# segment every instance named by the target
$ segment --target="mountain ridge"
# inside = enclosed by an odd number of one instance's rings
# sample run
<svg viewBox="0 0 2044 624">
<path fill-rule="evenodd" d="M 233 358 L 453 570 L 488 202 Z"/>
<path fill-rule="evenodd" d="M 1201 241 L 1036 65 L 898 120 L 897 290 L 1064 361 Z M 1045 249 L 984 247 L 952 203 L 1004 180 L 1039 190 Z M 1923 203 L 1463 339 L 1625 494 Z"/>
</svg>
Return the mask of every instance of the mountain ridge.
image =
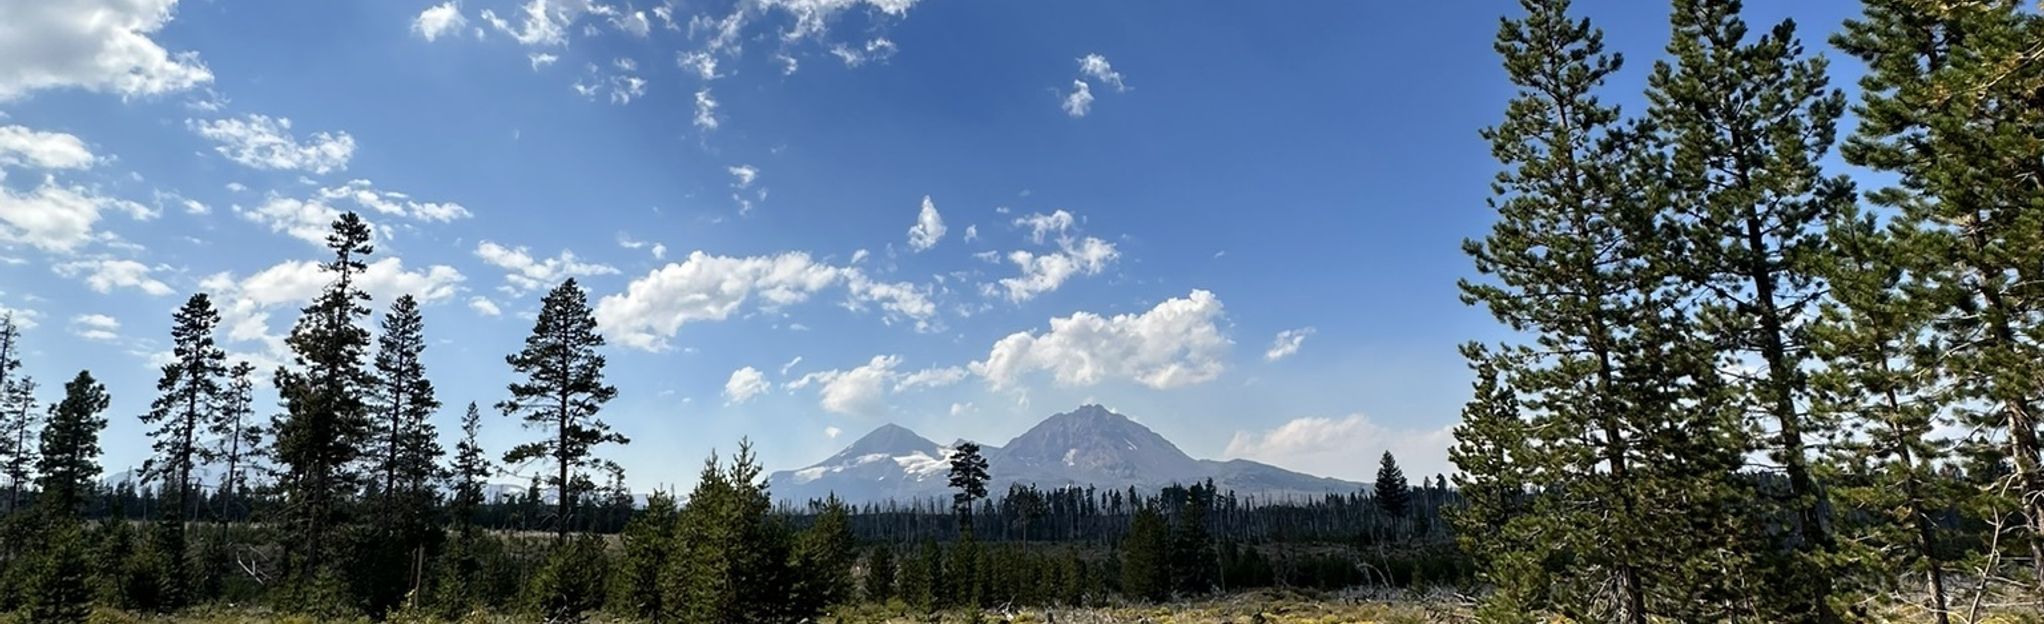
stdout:
<svg viewBox="0 0 2044 624">
<path fill-rule="evenodd" d="M 1368 490 L 1366 484 L 1306 474 L 1245 459 L 1212 460 L 1191 458 L 1169 440 L 1132 419 L 1096 404 L 1090 404 L 1046 418 L 1001 446 L 980 443 L 991 468 L 989 490 L 997 496 L 1012 485 L 1027 484 L 1046 489 L 1067 486 L 1151 490 L 1212 479 L 1217 487 L 1241 494 L 1288 498 Z M 833 495 L 852 504 L 948 496 L 948 459 L 957 443 L 941 445 L 899 424 L 884 424 L 822 461 L 799 469 L 775 471 L 768 478 L 775 499 L 801 502 Z"/>
</svg>

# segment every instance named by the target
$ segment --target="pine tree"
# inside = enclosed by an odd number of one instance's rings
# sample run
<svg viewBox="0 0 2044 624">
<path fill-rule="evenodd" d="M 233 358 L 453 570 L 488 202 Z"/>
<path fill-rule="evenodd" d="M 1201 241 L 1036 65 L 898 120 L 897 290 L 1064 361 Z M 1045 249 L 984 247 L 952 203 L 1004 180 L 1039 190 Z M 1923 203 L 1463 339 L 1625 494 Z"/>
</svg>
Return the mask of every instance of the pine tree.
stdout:
<svg viewBox="0 0 2044 624">
<path fill-rule="evenodd" d="M 1760 370 L 1732 382 L 1732 400 L 1772 436 L 1757 444 L 1786 475 L 1787 551 L 1793 555 L 1776 572 L 1784 590 L 1760 598 L 1783 602 L 1789 619 L 1835 623 L 1840 617 L 1829 602 L 1831 574 L 1821 569 L 1833 542 L 1827 532 L 1826 505 L 1811 473 L 1811 440 L 1829 438 L 1836 424 L 1809 412 L 1807 324 L 1823 289 L 1818 274 L 1829 246 L 1825 223 L 1855 202 L 1853 185 L 1843 176 L 1825 178 L 1818 163 L 1832 147 L 1845 103 L 1843 92 L 1829 87 L 1823 58 L 1805 54 L 1791 20 L 1749 40 L 1739 0 L 1677 0 L 1671 13 L 1670 61 L 1657 62 L 1650 79 L 1650 120 L 1661 148 L 1668 153 L 1666 174 L 1672 221 L 1688 242 L 1678 266 L 1699 291 L 1698 325 L 1720 345 L 1726 370 L 1751 362 Z"/>
<path fill-rule="evenodd" d="M 892 545 L 882 544 L 871 548 L 867 557 L 866 569 L 863 587 L 865 600 L 872 602 L 885 602 L 895 596 L 896 568 Z"/>
<path fill-rule="evenodd" d="M 219 417 L 216 411 L 221 402 L 222 378 L 226 373 L 225 352 L 216 345 L 215 334 L 220 317 L 205 293 L 192 295 L 173 315 L 171 361 L 163 366 L 157 386 L 158 393 L 141 422 L 156 427 L 149 432 L 153 454 L 143 465 L 144 479 L 161 482 L 165 500 L 160 510 L 154 545 L 161 556 L 160 606 L 170 611 L 187 604 L 186 587 L 190 574 L 185 563 L 187 546 L 186 523 L 193 517 L 200 496 L 193 472 L 210 458 L 201 436 Z"/>
<path fill-rule="evenodd" d="M 457 445 L 455 458 L 449 472 L 453 480 L 449 511 L 457 529 L 468 529 L 474 526 L 476 516 L 484 502 L 487 479 L 495 469 L 479 443 L 480 413 L 476 403 L 470 402 L 462 419 L 462 437 Z"/>
<path fill-rule="evenodd" d="M 1388 451 L 1382 452 L 1373 490 L 1373 497 L 1379 510 L 1397 522 L 1402 521 L 1409 511 L 1411 502 L 1411 493 L 1407 479 L 1398 465 L 1392 453 Z"/>
<path fill-rule="evenodd" d="M 1814 409 L 1845 422 L 1852 434 L 1838 444 L 1833 479 L 1837 499 L 1849 508 L 1867 512 L 1849 516 L 1843 557 L 1859 565 L 1840 578 L 1865 585 L 1860 594 L 1882 594 L 1901 569 L 1923 574 L 1925 606 L 1939 624 L 1948 623 L 1946 575 L 1953 560 L 1943 513 L 1963 502 L 1964 486 L 1939 474 L 1938 467 L 1952 462 L 1951 441 L 1933 433 L 1949 401 L 1937 363 L 1945 348 L 1926 339 L 1934 309 L 1928 305 L 1929 286 L 1915 281 L 1905 249 L 1914 229 L 1903 223 L 1882 229 L 1871 216 L 1857 218 L 1842 214 L 1833 228 L 1837 250 L 1824 274 L 1831 293 L 1811 331 L 1813 353 L 1826 364 L 1811 380 L 1818 397 Z"/>
<path fill-rule="evenodd" d="M 100 453 L 99 434 L 108 424 L 102 413 L 108 407 L 109 399 L 104 387 L 87 371 L 80 371 L 65 387 L 65 395 L 62 401 L 52 407 L 48 421 L 41 434 L 37 471 L 39 475 L 37 504 L 56 522 L 76 521 L 101 470 L 97 460 Z"/>
<path fill-rule="evenodd" d="M 22 375 L 9 380 L 5 387 L 0 387 L 0 475 L 4 475 L 8 482 L 7 510 L 10 515 L 20 511 L 23 490 L 33 475 L 33 470 L 38 461 L 35 447 L 42 414 L 35 398 L 37 384 L 32 378 Z"/>
<path fill-rule="evenodd" d="M 674 537 L 679 515 L 673 496 L 662 492 L 656 492 L 649 496 L 646 507 L 626 524 L 620 536 L 620 546 L 612 581 L 610 604 L 613 611 L 651 621 L 657 621 L 667 613 L 659 583 L 661 574 L 667 569 L 677 547 Z"/>
<path fill-rule="evenodd" d="M 443 556 L 440 579 L 436 588 L 443 610 L 454 616 L 464 615 L 481 602 L 484 571 L 480 551 L 484 538 L 476 522 L 485 502 L 486 480 L 493 472 L 493 467 L 479 442 L 481 415 L 477 405 L 471 401 L 462 418 L 462 437 L 457 444 L 452 466 L 446 473 L 452 481 L 447 488 L 451 493 L 446 510 L 453 526 L 451 547 Z"/>
<path fill-rule="evenodd" d="M 1464 301 L 1482 305 L 1525 341 L 1501 351 L 1537 439 L 1527 465 L 1548 493 L 1539 499 L 1541 547 L 1561 555 L 1544 606 L 1570 618 L 1643 624 L 1656 611 L 1671 617 L 1714 617 L 1688 611 L 1725 605 L 1711 585 L 1745 578 L 1709 539 L 1738 534 L 1734 472 L 1740 465 L 1739 426 L 1712 365 L 1713 350 L 1699 336 L 1682 305 L 1695 297 L 1677 280 L 1682 241 L 1658 219 L 1668 198 L 1656 153 L 1642 148 L 1641 131 L 1623 126 L 1619 111 L 1596 96 L 1621 59 L 1603 52 L 1601 34 L 1586 21 L 1569 17 L 1567 0 L 1524 0 L 1527 16 L 1502 23 L 1496 45 L 1519 92 L 1508 106 L 1505 122 L 1483 132 L 1504 168 L 1493 185 L 1498 219 L 1487 236 L 1464 244 L 1485 282 L 1463 281 Z"/>
<path fill-rule="evenodd" d="M 1546 583 L 1536 546 L 1537 533 L 1529 530 L 1530 477 L 1527 466 L 1533 456 L 1516 397 L 1501 376 L 1493 355 L 1476 343 L 1464 346 L 1463 353 L 1477 373 L 1472 399 L 1464 406 L 1461 423 L 1454 428 L 1455 445 L 1449 449 L 1449 457 L 1458 469 L 1455 479 L 1463 504 L 1449 513 L 1457 542 L 1479 567 L 1478 577 L 1493 588 L 1484 596 L 1476 614 L 1482 622 L 1531 622 L 1529 613 Z"/>
<path fill-rule="evenodd" d="M 583 291 L 572 277 L 551 291 L 543 300 L 542 308 L 523 350 L 506 358 L 509 365 L 526 379 L 508 386 L 512 397 L 497 406 L 506 415 L 522 415 L 526 428 L 547 431 L 548 437 L 516 446 L 503 457 L 510 465 L 546 458 L 557 468 L 547 482 L 557 489 L 555 524 L 557 538 L 565 540 L 571 528 L 577 495 L 595 489 L 588 475 L 590 470 L 621 471 L 615 463 L 592 456 L 596 446 L 607 443 L 628 444 L 629 440 L 595 417 L 600 408 L 618 394 L 616 388 L 603 383 L 604 358 L 596 349 L 605 345 Z"/>
<path fill-rule="evenodd" d="M 789 600 L 794 606 L 794 616 L 813 620 L 822 614 L 827 607 L 847 601 L 852 596 L 851 570 L 855 555 L 847 508 L 832 495 L 827 498 L 811 526 L 796 535 L 791 555 L 791 572 L 794 576 L 794 590 Z"/>
<path fill-rule="evenodd" d="M 363 257 L 373 252 L 369 225 L 351 211 L 334 220 L 326 243 L 335 256 L 321 268 L 332 280 L 302 313 L 285 342 L 293 352 L 293 365 L 278 370 L 274 379 L 286 411 L 271 425 L 275 436 L 273 458 L 285 469 L 280 484 L 289 505 L 284 508 L 288 570 L 298 581 L 312 581 L 322 573 L 331 572 L 342 554 L 335 538 L 343 518 L 343 504 L 362 479 L 355 464 L 371 424 L 364 400 L 370 378 L 361 365 L 371 337 L 357 322 L 368 314 L 369 295 L 355 282 L 366 266 Z"/>
<path fill-rule="evenodd" d="M 1121 571 L 1121 588 L 1124 595 L 1137 600 L 1161 601 L 1168 597 L 1170 590 L 1168 559 L 1168 528 L 1162 516 L 1149 506 L 1143 506 L 1135 512 L 1122 546 Z"/>
<path fill-rule="evenodd" d="M 89 621 L 92 609 L 93 594 L 90 583 L 86 538 L 79 522 L 72 517 L 55 522 L 41 531 L 39 551 L 33 556 L 25 593 L 28 598 L 27 621 L 56 624 L 82 624 Z"/>
<path fill-rule="evenodd" d="M 223 469 L 219 492 L 222 508 L 220 513 L 230 519 L 234 517 L 237 497 L 247 496 L 247 474 L 251 466 L 264 457 L 264 428 L 254 420 L 254 365 L 246 361 L 238 361 L 229 369 L 227 390 L 219 396 L 219 403 L 214 409 L 215 419 L 207 427 L 214 439 L 207 455 L 221 464 Z"/>
<path fill-rule="evenodd" d="M 423 320 L 415 298 L 408 294 L 397 297 L 382 322 L 367 409 L 376 419 L 365 454 L 378 496 L 377 527 L 383 535 L 375 547 L 382 555 L 372 574 L 383 581 L 371 602 L 372 612 L 380 612 L 408 590 L 416 591 L 421 584 L 427 545 L 435 533 L 430 523 L 437 497 L 432 485 L 441 476 L 438 462 L 442 452 L 431 417 L 441 406 L 421 359 L 426 346 Z M 410 574 L 392 574 L 393 569 L 409 570 Z"/>
<path fill-rule="evenodd" d="M 981 454 L 979 445 L 972 442 L 961 442 L 949 458 L 949 486 L 956 491 L 953 496 L 953 508 L 958 520 L 961 532 L 969 538 L 972 533 L 972 512 L 974 503 L 987 497 L 988 463 Z"/>
<path fill-rule="evenodd" d="M 1862 17 L 1848 22 L 1833 44 L 1866 64 L 1856 116 L 1859 123 L 1841 151 L 1848 163 L 1897 177 L 1896 184 L 1867 194 L 1871 203 L 1895 213 L 1892 218 L 1916 228 L 1907 253 L 1923 254 L 1936 312 L 1932 324 L 1940 341 L 1953 347 L 1941 360 L 1963 405 L 1962 425 L 1984 432 L 1970 453 L 1992 464 L 2006 464 L 2007 475 L 1989 490 L 2009 493 L 1999 504 L 2022 513 L 2025 531 L 2011 538 L 2027 549 L 2034 581 L 2044 585 L 2044 465 L 2040 465 L 2039 413 L 2044 404 L 2044 335 L 2037 310 L 2044 308 L 2044 266 L 2035 261 L 2044 254 L 2044 185 L 2038 184 L 2038 162 L 2044 162 L 2044 108 L 2036 95 L 2044 90 L 2044 68 L 2036 42 L 2044 39 L 2044 18 L 2015 0 L 1957 3 L 1922 0 L 1868 0 Z"/>
</svg>

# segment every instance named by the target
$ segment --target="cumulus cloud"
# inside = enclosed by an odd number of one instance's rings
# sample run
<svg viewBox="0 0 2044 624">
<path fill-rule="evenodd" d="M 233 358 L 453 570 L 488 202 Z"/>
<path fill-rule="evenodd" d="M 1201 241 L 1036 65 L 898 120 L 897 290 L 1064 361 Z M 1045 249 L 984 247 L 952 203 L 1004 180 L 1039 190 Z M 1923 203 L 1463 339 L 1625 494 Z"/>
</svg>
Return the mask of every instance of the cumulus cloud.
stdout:
<svg viewBox="0 0 2044 624">
<path fill-rule="evenodd" d="M 884 413 L 889 382 L 897 376 L 894 369 L 900 362 L 899 356 L 883 355 L 874 357 L 866 364 L 847 370 L 833 370 L 811 373 L 785 385 L 792 391 L 818 384 L 819 405 L 825 410 L 837 414 L 860 416 L 875 416 Z"/>
<path fill-rule="evenodd" d="M 726 405 L 741 404 L 769 391 L 772 387 L 760 371 L 750 366 L 747 366 L 733 371 L 724 387 L 723 393 L 726 398 Z"/>
<path fill-rule="evenodd" d="M 265 170 L 294 170 L 323 174 L 345 168 L 355 149 L 355 140 L 345 132 L 335 133 L 317 132 L 302 142 L 292 133 L 292 121 L 288 118 L 250 114 L 239 118 L 226 118 L 209 121 L 188 120 L 188 125 L 201 136 L 218 143 L 214 150 L 232 161 L 251 168 Z"/>
<path fill-rule="evenodd" d="M 521 294 L 544 288 L 550 288 L 567 278 L 614 274 L 620 272 L 609 265 L 580 261 L 572 251 L 564 250 L 554 258 L 535 259 L 525 247 L 509 247 L 485 240 L 475 250 L 476 255 L 489 264 L 506 270 L 506 280 L 512 293 Z"/>
<path fill-rule="evenodd" d="M 30 191 L 20 193 L 0 185 L 0 243 L 23 244 L 49 252 L 72 253 L 87 243 L 112 235 L 94 232 L 94 228 L 105 211 L 123 211 L 138 219 L 153 218 L 155 211 L 134 202 L 103 196 L 82 187 L 61 185 L 46 176 L 43 182 Z"/>
<path fill-rule="evenodd" d="M 834 440 L 842 434 L 842 429 L 835 426 L 828 426 L 823 430 L 826 437 Z"/>
<path fill-rule="evenodd" d="M 413 32 L 430 43 L 444 34 L 458 31 L 466 26 L 468 22 L 460 10 L 458 2 L 451 0 L 448 2 L 427 8 L 414 19 L 411 28 Z"/>
<path fill-rule="evenodd" d="M 97 160 L 81 139 L 68 133 L 39 131 L 16 125 L 0 126 L 0 167 L 28 167 L 42 169 L 80 169 L 92 166 Z"/>
<path fill-rule="evenodd" d="M 480 296 L 474 296 L 467 302 L 470 309 L 484 316 L 496 317 L 501 315 L 501 310 L 497 304 L 488 298 Z"/>
<path fill-rule="evenodd" d="M 118 340 L 119 336 L 118 331 L 121 326 L 117 319 L 103 314 L 81 314 L 73 317 L 70 321 L 70 332 L 83 339 L 100 342 L 112 342 Z"/>
<path fill-rule="evenodd" d="M 914 252 L 921 252 L 932 248 L 947 234 L 947 229 L 931 198 L 926 195 L 922 200 L 917 222 L 908 231 L 908 245 Z"/>
<path fill-rule="evenodd" d="M 1015 219 L 1012 223 L 1017 227 L 1023 227 L 1029 229 L 1029 239 L 1032 243 L 1043 244 L 1047 238 L 1064 238 L 1075 225 L 1076 217 L 1065 210 L 1058 210 L 1049 214 L 1035 213 Z"/>
<path fill-rule="evenodd" d="M 1076 118 L 1084 117 L 1090 112 L 1090 108 L 1095 99 L 1093 95 L 1089 84 L 1081 80 L 1074 80 L 1071 92 L 1064 97 L 1062 108 L 1068 116 Z"/>
<path fill-rule="evenodd" d="M 896 384 L 896 391 L 903 391 L 921 388 L 933 388 L 949 386 L 964 380 L 969 373 L 964 367 L 934 367 L 905 374 L 899 377 Z"/>
<path fill-rule="evenodd" d="M 0 37 L 0 70 L 0 102 L 14 100 L 41 89 L 72 88 L 119 94 L 124 97 L 147 96 L 179 91 L 212 81 L 212 75 L 195 53 L 171 53 L 150 37 L 170 21 L 177 0 L 69 0 L 61 2 L 29 1 L 0 3 L 0 24 L 6 24 L 7 35 Z"/>
<path fill-rule="evenodd" d="M 1104 84 L 1111 86 L 1117 92 L 1127 90 L 1122 75 L 1113 69 L 1107 59 L 1103 56 L 1096 53 L 1087 55 L 1079 59 L 1079 64 L 1082 74 Z"/>
<path fill-rule="evenodd" d="M 999 288 L 1005 291 L 1006 298 L 1017 303 L 1029 300 L 1040 294 L 1056 290 L 1072 277 L 1078 275 L 1098 275 L 1120 256 L 1114 244 L 1092 237 L 1075 240 L 1059 240 L 1061 249 L 1056 252 L 1040 254 L 1022 250 L 1010 252 L 1006 258 L 1019 269 L 1020 275 L 998 280 Z"/>
<path fill-rule="evenodd" d="M 735 165 L 727 168 L 729 173 L 733 176 L 733 187 L 741 189 L 750 187 L 757 178 L 759 174 L 759 170 L 751 165 Z"/>
<path fill-rule="evenodd" d="M 318 246 L 324 246 L 333 221 L 341 215 L 341 211 L 317 200 L 302 200 L 294 198 L 271 196 L 253 209 L 243 209 L 237 206 L 236 210 L 247 220 L 267 226 L 274 232 L 282 233 Z"/>
<path fill-rule="evenodd" d="M 150 276 L 154 268 L 134 260 L 96 259 L 72 262 L 55 265 L 52 270 L 65 277 L 81 278 L 95 291 L 104 294 L 119 288 L 131 288 L 157 297 L 174 293 L 172 287 Z"/>
<path fill-rule="evenodd" d="M 917 322 L 919 328 L 925 328 L 935 309 L 923 290 L 909 284 L 873 281 L 857 268 L 832 266 L 812 260 L 807 253 L 789 252 L 777 255 L 741 257 L 713 256 L 697 250 L 680 262 L 671 262 L 631 282 L 625 292 L 602 297 L 595 314 L 608 335 L 622 345 L 652 351 L 665 350 L 669 339 L 686 323 L 725 320 L 757 299 L 757 308 L 771 310 L 805 301 L 820 291 L 841 285 L 846 291 L 845 307 L 857 309 L 869 304 L 879 306 L 889 320 L 903 318 Z"/>
<path fill-rule="evenodd" d="M 1454 472 L 1445 452 L 1453 442 L 1452 427 L 1409 429 L 1385 426 L 1362 414 L 1355 414 L 1342 418 L 1310 417 L 1296 419 L 1261 432 L 1237 431 L 1224 451 L 1227 457 L 1256 460 L 1310 473 L 1361 481 L 1370 480 L 1380 454 L 1387 450 L 1394 454 L 1408 475 L 1427 476 Z"/>
<path fill-rule="evenodd" d="M 287 261 L 243 277 L 226 272 L 211 275 L 201 280 L 200 289 L 213 294 L 228 340 L 238 342 L 258 342 L 267 347 L 267 357 L 275 360 L 286 356 L 282 333 L 271 326 L 270 313 L 281 307 L 296 308 L 312 300 L 332 279 L 316 261 Z M 356 284 L 377 302 L 387 302 L 406 294 L 412 295 L 423 304 L 432 304 L 451 299 L 459 293 L 464 276 L 451 266 L 435 265 L 419 270 L 408 270 L 399 257 L 384 257 L 369 263 L 356 279 Z"/>
<path fill-rule="evenodd" d="M 1051 320 L 1047 333 L 1016 332 L 996 342 L 985 360 L 970 363 L 970 370 L 996 389 L 1017 386 L 1025 375 L 1039 371 L 1049 373 L 1060 386 L 1088 386 L 1109 380 L 1129 380 L 1157 390 L 1203 383 L 1217 378 L 1224 369 L 1222 360 L 1231 344 L 1217 324 L 1225 317 L 1221 301 L 1207 290 L 1194 290 L 1187 297 L 1168 299 L 1146 312 L 1105 317 L 1084 311 Z"/>
<path fill-rule="evenodd" d="M 1298 352 L 1305 338 L 1316 332 L 1313 326 L 1295 329 L 1289 329 L 1281 331 L 1277 334 L 1271 346 L 1265 353 L 1265 360 L 1274 362 L 1290 356 Z"/>
<path fill-rule="evenodd" d="M 1013 226 L 1028 229 L 1028 239 L 1034 244 L 1043 244 L 1048 240 L 1056 245 L 1057 251 L 1046 253 L 1017 250 L 1007 254 L 1006 259 L 1017 267 L 1019 274 L 985 286 L 986 294 L 1002 293 L 1010 301 L 1020 303 L 1046 292 L 1054 291 L 1075 275 L 1098 275 L 1121 256 L 1114 244 L 1095 237 L 1076 238 L 1073 234 L 1077 219 L 1069 212 L 1059 210 L 1049 214 L 1036 213 L 1013 219 Z M 988 252 L 982 259 L 993 259 L 999 257 Z"/>
</svg>

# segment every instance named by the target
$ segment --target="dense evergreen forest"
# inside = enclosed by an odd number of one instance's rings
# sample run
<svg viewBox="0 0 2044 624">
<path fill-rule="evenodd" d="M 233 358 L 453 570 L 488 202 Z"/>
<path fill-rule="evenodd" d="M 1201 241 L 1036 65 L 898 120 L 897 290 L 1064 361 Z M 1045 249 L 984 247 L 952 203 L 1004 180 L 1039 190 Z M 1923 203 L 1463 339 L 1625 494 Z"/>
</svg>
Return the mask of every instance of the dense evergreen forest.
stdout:
<svg viewBox="0 0 2044 624">
<path fill-rule="evenodd" d="M 621 390 L 604 382 L 604 343 L 583 291 L 571 278 L 547 293 L 528 339 L 504 360 L 519 378 L 491 405 L 445 406 L 423 364 L 427 323 L 413 298 L 374 302 L 356 283 L 374 250 L 368 225 L 351 212 L 331 223 L 325 289 L 304 307 L 286 342 L 292 359 L 273 372 L 230 360 L 214 340 L 221 317 L 206 293 L 194 294 L 170 319 L 172 350 L 146 414 L 152 455 L 109 483 L 98 442 L 111 391 L 84 370 L 54 388 L 28 377 L 14 319 L 0 317 L 0 613 L 29 622 L 84 622 L 98 609 L 167 613 L 228 605 L 318 617 L 435 619 L 486 611 L 568 622 L 594 615 L 673 622 L 803 622 L 858 603 L 891 603 L 910 610 L 1155 601 L 1253 588 L 1452 587 L 1479 622 L 1971 621 L 2044 607 L 2044 468 L 2037 421 L 2044 406 L 2044 15 L 2018 0 L 1871 0 L 1828 43 L 1865 67 L 1856 102 L 1831 83 L 1828 57 L 1805 46 L 1792 22 L 1749 28 L 1737 0 L 1672 0 L 1667 53 L 1647 67 L 1644 111 L 1610 105 L 1607 81 L 1629 69 L 1567 0 L 1521 0 L 1523 13 L 1502 19 L 1494 46 L 1517 93 L 1484 136 L 1498 162 L 1491 230 L 1463 244 L 1474 265 L 1461 296 L 1496 317 L 1508 339 L 1462 346 L 1476 380 L 1450 451 L 1458 473 L 1410 484 L 1387 452 L 1372 491 L 1307 500 L 1259 500 L 1194 482 L 1151 492 L 1068 487 L 988 492 L 991 465 L 967 442 L 948 459 L 952 498 L 850 507 L 832 499 L 777 505 L 748 443 L 704 462 L 695 488 L 638 501 L 604 451 L 633 441 L 598 417 Z M 505 465 L 545 469 L 515 496 L 489 495 Z M 515 422 L 531 435 L 511 449 L 482 449 L 478 431 Z M 277 411 L 254 405 L 260 383 L 275 386 Z M 459 427 L 453 449 L 440 446 L 440 426 Z"/>
</svg>

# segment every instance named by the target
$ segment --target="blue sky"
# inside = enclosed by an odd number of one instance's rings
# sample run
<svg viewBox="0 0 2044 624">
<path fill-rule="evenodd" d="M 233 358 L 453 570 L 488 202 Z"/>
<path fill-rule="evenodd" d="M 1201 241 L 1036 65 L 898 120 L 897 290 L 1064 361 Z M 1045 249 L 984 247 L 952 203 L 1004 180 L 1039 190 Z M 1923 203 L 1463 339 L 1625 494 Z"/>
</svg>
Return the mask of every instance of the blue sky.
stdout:
<svg viewBox="0 0 2044 624">
<path fill-rule="evenodd" d="M 705 453 L 750 435 L 771 469 L 805 466 L 882 423 L 897 422 L 942 442 L 963 436 L 999 444 L 1050 414 L 1097 401 L 1139 420 L 1199 457 L 1246 457 L 1317 473 L 1363 480 L 1387 447 L 1419 475 L 1447 471 L 1444 447 L 1470 380 L 1454 346 L 1501 335 L 1486 315 L 1457 301 L 1454 280 L 1471 272 L 1458 242 L 1485 231 L 1492 160 L 1476 131 L 1497 121 L 1510 93 L 1490 44 L 1506 2 L 1127 3 L 906 0 L 291 2 L 240 0 L 1 0 L 0 123 L 0 304 L 28 322 L 26 367 L 53 401 L 58 380 L 90 367 L 115 397 L 104 445 L 110 471 L 140 463 L 148 447 L 135 417 L 149 402 L 172 308 L 201 289 L 227 307 L 229 351 L 268 367 L 286 358 L 277 342 L 318 280 L 313 236 L 335 210 L 360 210 L 379 230 L 370 282 L 380 308 L 404 291 L 427 301 L 428 365 L 445 403 L 443 435 L 466 402 L 495 403 L 511 375 L 501 358 L 519 346 L 543 288 L 572 275 L 587 285 L 610 343 L 610 377 L 622 393 L 602 415 L 635 443 L 613 451 L 637 489 L 688 484 Z M 1581 4 L 1631 62 L 1610 96 L 1637 111 L 1637 90 L 1666 37 L 1664 6 L 1601 0 Z M 1749 20 L 1769 24 L 1793 11 L 1813 49 L 1828 50 L 1841 88 L 1859 71 L 1820 41 L 1856 7 L 1846 2 L 1756 3 Z M 484 442 L 497 451 L 527 437 L 509 418 L 490 419 Z"/>
</svg>

